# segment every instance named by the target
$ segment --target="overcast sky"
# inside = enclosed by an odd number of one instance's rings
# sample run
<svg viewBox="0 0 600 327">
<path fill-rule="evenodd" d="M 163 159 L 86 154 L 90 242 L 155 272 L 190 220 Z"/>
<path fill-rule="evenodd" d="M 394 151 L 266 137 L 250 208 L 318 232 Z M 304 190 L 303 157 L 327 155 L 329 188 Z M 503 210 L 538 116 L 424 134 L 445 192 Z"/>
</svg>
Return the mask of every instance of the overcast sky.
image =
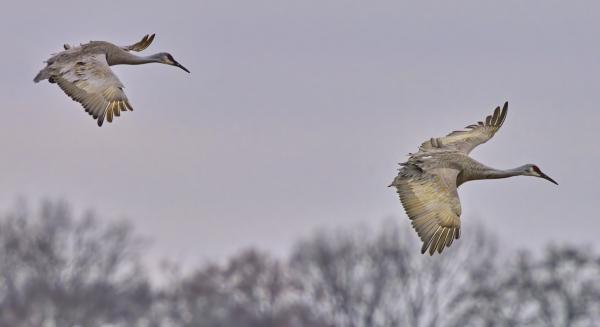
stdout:
<svg viewBox="0 0 600 327">
<path fill-rule="evenodd" d="M 600 119 L 600 18 L 600 5 L 592 1 L 492 1 L 428 2 L 324 0 L 282 1 L 105 1 L 93 3 L 59 0 L 47 2 L 10 1 L 0 11 L 1 62 L 0 95 L 2 115 L 0 121 L 0 208 L 7 211 L 18 196 L 27 197 L 33 205 L 43 198 L 68 200 L 77 210 L 94 209 L 104 219 L 130 218 L 141 233 L 153 239 L 152 256 L 195 262 L 222 258 L 252 244 L 284 255 L 296 239 L 320 227 L 352 226 L 359 222 L 371 227 L 390 217 L 407 221 L 394 189 L 386 187 L 396 174 L 397 165 L 425 139 L 440 136 L 484 118 L 507 99 L 510 103 L 507 121 L 494 139 L 474 151 L 471 156 L 494 168 L 510 168 L 533 162 L 561 184 L 557 186 L 541 179 L 523 177 L 469 183 L 460 188 L 464 226 L 477 219 L 498 233 L 507 247 L 539 249 L 549 242 L 574 242 L 599 247 Z M 105 40 L 121 45 L 131 44 L 150 32 L 158 35 L 146 53 L 168 51 L 193 73 L 158 64 L 114 67 L 135 110 L 101 127 L 55 85 L 31 82 L 51 53 L 61 50 L 63 43 L 77 44 L 91 40 Z"/>
</svg>

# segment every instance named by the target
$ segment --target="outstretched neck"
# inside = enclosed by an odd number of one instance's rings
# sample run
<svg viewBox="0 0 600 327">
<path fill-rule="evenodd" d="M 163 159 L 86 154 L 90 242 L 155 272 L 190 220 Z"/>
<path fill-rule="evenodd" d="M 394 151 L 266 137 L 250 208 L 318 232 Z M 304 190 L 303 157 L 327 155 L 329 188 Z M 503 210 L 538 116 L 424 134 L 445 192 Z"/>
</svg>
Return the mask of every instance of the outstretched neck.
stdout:
<svg viewBox="0 0 600 327">
<path fill-rule="evenodd" d="M 485 166 L 486 165 L 476 165 L 476 166 L 463 170 L 459 176 L 457 181 L 458 185 L 460 185 L 468 181 L 476 180 L 489 179 L 496 179 L 505 178 L 522 175 L 524 174 L 524 166 L 519 167 L 511 169 L 504 170 L 500 170 Z"/>
<path fill-rule="evenodd" d="M 484 174 L 483 178 L 479 178 L 482 179 L 497 179 L 523 175 L 523 167 L 512 168 L 514 169 L 501 170 L 490 168 L 491 169 L 485 171 Z"/>
<path fill-rule="evenodd" d="M 159 54 L 155 54 L 148 56 L 137 56 L 132 54 L 128 52 L 123 51 L 115 54 L 109 54 L 107 57 L 107 61 L 109 65 L 117 65 L 122 64 L 135 65 L 151 63 L 157 63 L 161 62 Z"/>
</svg>

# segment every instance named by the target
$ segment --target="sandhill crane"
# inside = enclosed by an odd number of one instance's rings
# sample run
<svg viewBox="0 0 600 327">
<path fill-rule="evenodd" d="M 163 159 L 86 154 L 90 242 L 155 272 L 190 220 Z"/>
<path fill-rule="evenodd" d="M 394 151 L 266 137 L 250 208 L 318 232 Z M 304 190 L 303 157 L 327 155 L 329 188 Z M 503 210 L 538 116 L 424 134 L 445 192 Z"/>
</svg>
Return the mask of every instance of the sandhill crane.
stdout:
<svg viewBox="0 0 600 327">
<path fill-rule="evenodd" d="M 54 55 L 46 61 L 47 66 L 40 71 L 34 79 L 36 83 L 47 78 L 50 83 L 57 83 L 66 94 L 74 100 L 82 104 L 85 110 L 97 120 L 98 126 L 102 126 L 105 116 L 108 122 L 119 116 L 121 111 L 134 111 L 123 90 L 124 86 L 108 66 L 123 64 L 132 65 L 151 63 L 160 63 L 178 67 L 189 73 L 187 69 L 176 61 L 171 54 L 163 52 L 141 57 L 131 54 L 130 51 L 141 51 L 147 48 L 154 40 L 155 34 L 144 36 L 141 41 L 129 46 L 117 46 L 111 43 L 103 41 L 94 41 L 74 47 L 67 44 L 63 45 L 65 50 Z"/>
<path fill-rule="evenodd" d="M 430 139 L 422 143 L 417 153 L 409 154 L 408 162 L 402 163 L 398 174 L 390 186 L 396 187 L 402 204 L 413 226 L 423 243 L 420 253 L 425 253 L 429 248 L 429 254 L 433 255 L 436 251 L 441 254 L 442 250 L 451 245 L 454 239 L 458 239 L 460 235 L 460 224 L 461 207 L 457 189 L 463 183 L 474 180 L 505 178 L 515 176 L 531 176 L 543 178 L 557 185 L 559 184 L 541 171 L 536 165 L 528 164 L 513 169 L 499 170 L 488 167 L 469 157 L 468 154 L 477 146 L 492 138 L 506 119 L 508 103 L 506 102 L 501 110 L 498 106 L 492 115 L 486 117 L 485 122 L 480 122 L 467 126 L 466 130 L 453 132 L 444 137 Z"/>
</svg>

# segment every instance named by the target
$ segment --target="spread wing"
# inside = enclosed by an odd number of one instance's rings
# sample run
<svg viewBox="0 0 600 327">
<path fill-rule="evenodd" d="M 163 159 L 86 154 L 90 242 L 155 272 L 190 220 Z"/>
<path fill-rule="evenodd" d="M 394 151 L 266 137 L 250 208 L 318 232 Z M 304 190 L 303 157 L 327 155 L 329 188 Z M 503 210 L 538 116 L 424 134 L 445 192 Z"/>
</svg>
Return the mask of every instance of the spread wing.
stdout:
<svg viewBox="0 0 600 327">
<path fill-rule="evenodd" d="M 407 215 L 411 219 L 413 227 L 423 242 L 421 253 L 429 252 L 431 256 L 436 252 L 441 253 L 445 247 L 449 247 L 454 239 L 458 239 L 460 235 L 460 220 L 461 208 L 456 185 L 456 177 L 460 171 L 448 168 L 438 168 L 426 173 L 415 166 L 405 166 L 390 186 L 395 186 Z"/>
<path fill-rule="evenodd" d="M 62 67 L 58 73 L 51 76 L 51 79 L 57 83 L 66 94 L 76 101 L 82 104 L 86 111 L 95 118 L 101 127 L 105 118 L 110 122 L 116 117 L 120 116 L 121 111 L 133 110 L 123 90 L 123 85 L 109 67 L 104 54 L 90 54 L 81 57 Z"/>
<path fill-rule="evenodd" d="M 421 144 L 420 149 L 421 150 L 425 151 L 436 148 L 453 148 L 462 153 L 468 154 L 477 146 L 488 141 L 488 140 L 492 138 L 502 125 L 506 117 L 507 113 L 508 102 L 505 102 L 503 108 L 497 107 L 492 115 L 487 116 L 484 122 L 480 122 L 467 126 L 465 131 L 455 131 L 444 137 L 437 138 L 433 138 Z"/>
<path fill-rule="evenodd" d="M 138 42 L 134 44 L 127 46 L 122 46 L 121 48 L 127 51 L 135 51 L 139 52 L 144 50 L 145 49 L 153 42 L 155 35 L 156 34 L 151 34 L 153 35 L 146 35 Z"/>
</svg>

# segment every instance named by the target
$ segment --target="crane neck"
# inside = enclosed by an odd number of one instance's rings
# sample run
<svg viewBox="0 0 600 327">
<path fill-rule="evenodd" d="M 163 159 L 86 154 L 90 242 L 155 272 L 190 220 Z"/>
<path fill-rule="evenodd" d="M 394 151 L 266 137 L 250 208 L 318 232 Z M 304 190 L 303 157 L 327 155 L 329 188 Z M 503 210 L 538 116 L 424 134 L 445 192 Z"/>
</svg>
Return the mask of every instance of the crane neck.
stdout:
<svg viewBox="0 0 600 327">
<path fill-rule="evenodd" d="M 155 54 L 148 56 L 137 56 L 125 51 L 121 51 L 121 52 L 113 54 L 107 54 L 107 61 L 109 65 L 118 65 L 120 64 L 135 65 L 151 63 L 161 63 L 160 54 Z"/>
<path fill-rule="evenodd" d="M 497 179 L 523 175 L 524 173 L 523 167 L 521 166 L 522 167 L 511 168 L 513 169 L 502 170 L 491 168 L 486 171 L 485 172 L 485 177 L 481 179 Z"/>
<path fill-rule="evenodd" d="M 504 170 L 497 169 L 486 166 L 482 164 L 477 163 L 476 165 L 470 167 L 470 169 L 464 169 L 459 175 L 457 179 L 457 184 L 460 185 L 466 182 L 475 180 L 494 179 L 508 178 L 510 177 L 524 175 L 525 173 L 525 166 L 521 166 L 516 168 Z"/>
</svg>

